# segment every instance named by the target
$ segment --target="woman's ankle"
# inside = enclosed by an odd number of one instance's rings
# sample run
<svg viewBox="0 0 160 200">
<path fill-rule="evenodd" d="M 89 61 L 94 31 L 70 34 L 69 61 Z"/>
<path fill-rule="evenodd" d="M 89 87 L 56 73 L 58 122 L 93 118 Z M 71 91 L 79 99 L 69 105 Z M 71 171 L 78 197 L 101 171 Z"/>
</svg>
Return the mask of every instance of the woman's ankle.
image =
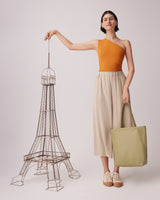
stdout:
<svg viewBox="0 0 160 200">
<path fill-rule="evenodd" d="M 110 173 L 110 170 L 109 169 L 105 169 L 104 172 L 105 174 L 108 170 Z"/>
<path fill-rule="evenodd" d="M 119 173 L 119 170 L 113 170 L 113 172 L 115 172 Z"/>
</svg>

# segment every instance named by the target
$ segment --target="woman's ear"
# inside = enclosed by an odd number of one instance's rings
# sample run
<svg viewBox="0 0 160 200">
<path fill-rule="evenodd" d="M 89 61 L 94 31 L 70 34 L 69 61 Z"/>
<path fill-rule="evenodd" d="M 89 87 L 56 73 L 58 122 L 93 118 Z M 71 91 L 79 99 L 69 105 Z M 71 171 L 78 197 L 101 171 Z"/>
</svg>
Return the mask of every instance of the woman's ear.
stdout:
<svg viewBox="0 0 160 200">
<path fill-rule="evenodd" d="M 103 23 L 101 21 L 101 27 L 104 28 L 102 25 Z"/>
</svg>

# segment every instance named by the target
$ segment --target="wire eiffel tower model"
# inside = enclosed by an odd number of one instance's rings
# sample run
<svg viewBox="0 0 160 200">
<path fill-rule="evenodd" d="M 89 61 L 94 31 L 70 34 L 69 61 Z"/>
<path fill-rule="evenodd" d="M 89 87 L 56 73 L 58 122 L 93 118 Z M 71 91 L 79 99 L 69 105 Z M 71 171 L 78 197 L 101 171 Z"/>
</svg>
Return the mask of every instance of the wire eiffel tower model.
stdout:
<svg viewBox="0 0 160 200">
<path fill-rule="evenodd" d="M 57 122 L 55 104 L 55 99 L 54 86 L 56 82 L 56 78 L 55 71 L 50 68 L 50 41 L 48 38 L 48 67 L 42 70 L 41 77 L 42 90 L 41 103 L 38 123 L 36 135 L 32 146 L 28 154 L 24 156 L 24 163 L 21 169 L 19 174 L 15 177 L 13 177 L 11 181 L 11 185 L 15 185 L 20 186 L 24 185 L 24 179 L 29 168 L 32 163 L 37 166 L 36 173 L 33 175 L 42 175 L 47 174 L 47 186 L 46 190 L 58 191 L 65 187 L 61 185 L 60 172 L 60 163 L 64 163 L 68 171 L 68 176 L 73 179 L 77 179 L 81 176 L 78 170 L 74 169 L 70 161 L 70 153 L 66 152 L 61 140 L 59 136 L 58 126 Z"/>
</svg>

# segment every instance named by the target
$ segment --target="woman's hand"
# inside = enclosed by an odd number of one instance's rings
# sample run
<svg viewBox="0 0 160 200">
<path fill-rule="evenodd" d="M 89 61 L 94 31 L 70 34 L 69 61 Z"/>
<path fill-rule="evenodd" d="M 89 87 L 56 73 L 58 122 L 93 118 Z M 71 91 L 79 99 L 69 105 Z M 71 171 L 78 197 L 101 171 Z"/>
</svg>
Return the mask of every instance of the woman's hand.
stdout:
<svg viewBox="0 0 160 200">
<path fill-rule="evenodd" d="M 57 33 L 57 30 L 51 30 L 53 31 L 48 31 L 44 39 L 45 40 L 50 39 L 52 36 L 53 35 Z"/>
<path fill-rule="evenodd" d="M 123 90 L 122 97 L 122 102 L 123 104 L 128 103 L 129 103 L 130 99 L 129 91 L 128 88 L 124 88 Z"/>
</svg>

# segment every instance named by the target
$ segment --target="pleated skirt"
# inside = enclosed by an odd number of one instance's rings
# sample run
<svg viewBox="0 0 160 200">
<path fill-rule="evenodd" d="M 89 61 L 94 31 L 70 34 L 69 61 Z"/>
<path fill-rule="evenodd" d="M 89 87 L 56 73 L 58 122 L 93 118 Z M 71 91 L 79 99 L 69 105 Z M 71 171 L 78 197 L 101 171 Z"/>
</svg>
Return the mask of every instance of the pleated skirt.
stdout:
<svg viewBox="0 0 160 200">
<path fill-rule="evenodd" d="M 96 77 L 94 88 L 93 111 L 93 125 L 94 151 L 94 155 L 104 156 L 108 156 L 109 158 L 113 158 L 114 155 L 113 150 L 112 139 L 110 129 L 114 128 L 118 128 L 120 120 L 121 115 L 122 101 L 122 92 L 126 77 L 123 71 L 99 71 Z M 123 127 L 128 127 L 132 125 L 131 120 L 131 116 L 129 106 L 129 104 L 125 104 L 123 118 L 122 123 L 123 121 Z M 131 98 L 130 100 L 130 106 L 131 104 Z"/>
</svg>

